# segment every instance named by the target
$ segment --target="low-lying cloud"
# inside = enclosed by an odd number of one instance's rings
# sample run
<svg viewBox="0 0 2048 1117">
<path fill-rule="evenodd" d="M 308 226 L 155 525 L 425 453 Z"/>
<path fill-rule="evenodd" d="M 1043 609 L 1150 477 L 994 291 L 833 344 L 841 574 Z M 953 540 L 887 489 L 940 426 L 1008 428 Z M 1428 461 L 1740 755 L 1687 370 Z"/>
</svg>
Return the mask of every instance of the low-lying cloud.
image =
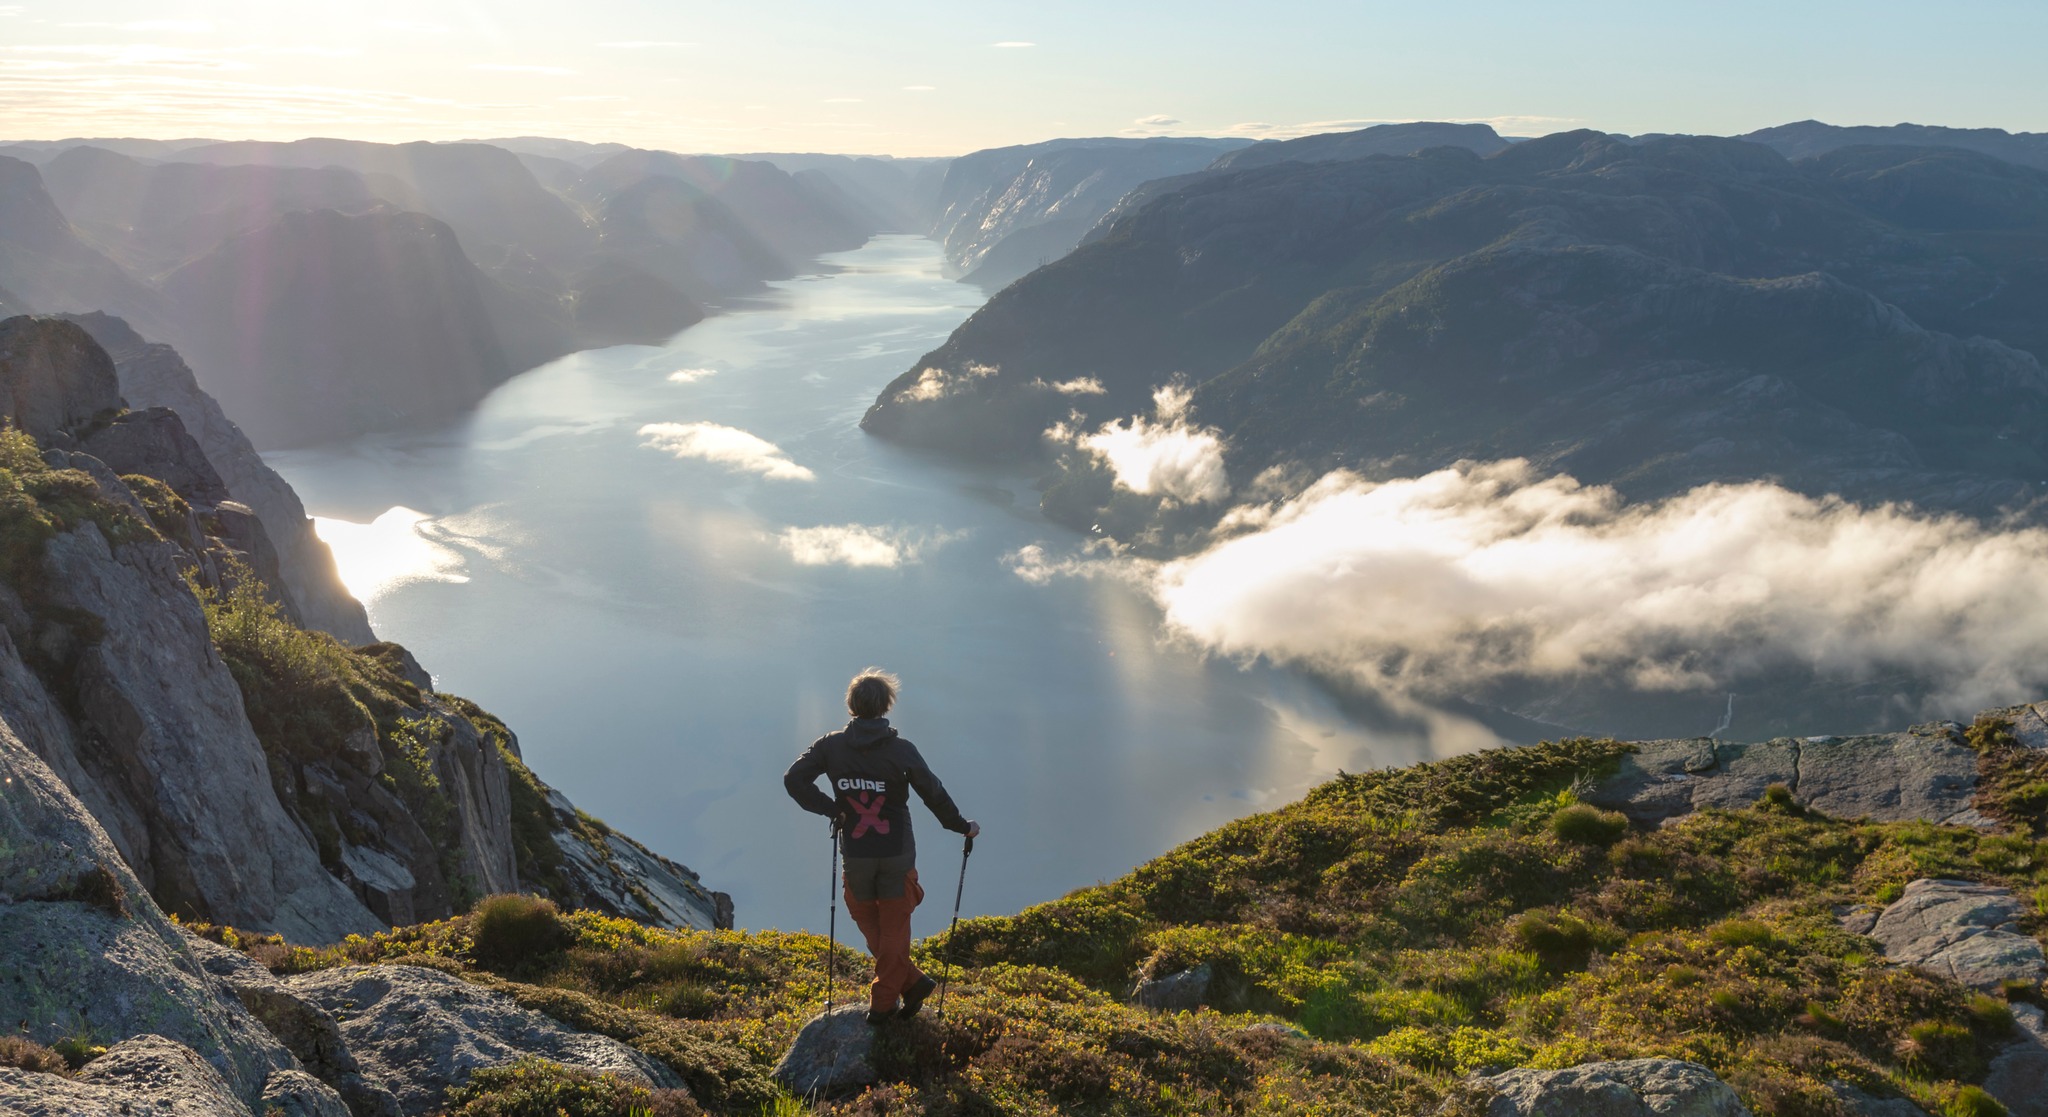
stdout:
<svg viewBox="0 0 2048 1117">
<path fill-rule="evenodd" d="M 930 402 L 956 393 L 979 381 L 994 377 L 999 370 L 996 366 L 970 363 L 957 370 L 949 370 L 935 366 L 929 366 L 920 370 L 918 378 L 913 384 L 897 393 L 898 400 L 908 402 Z"/>
<path fill-rule="evenodd" d="M 800 565 L 816 566 L 835 565 L 888 568 L 917 562 L 928 549 L 952 540 L 956 536 L 855 524 L 784 529 L 776 541 Z"/>
<path fill-rule="evenodd" d="M 1339 470 L 1275 507 L 1239 509 L 1234 519 L 1247 530 L 1191 557 L 1144 569 L 1169 629 L 1220 653 L 1302 664 L 1377 685 L 1477 686 L 1514 679 L 1605 678 L 1646 690 L 1704 690 L 1793 665 L 1852 680 L 1905 669 L 1930 682 L 1950 709 L 1987 705 L 2038 690 L 2048 674 L 2048 530 L 1995 530 L 1963 518 L 1812 498 L 1764 483 L 1707 486 L 1661 502 L 1626 506 L 1613 490 L 1536 474 L 1524 461 L 1460 465 L 1416 478 L 1376 483 Z M 1012 565 L 1026 578 L 1062 572 L 1041 555 Z"/>
<path fill-rule="evenodd" d="M 743 430 L 709 422 L 690 423 L 650 423 L 639 428 L 644 446 L 666 452 L 678 459 L 697 459 L 713 463 L 734 471 L 753 473 L 769 479 L 810 481 L 816 477 L 813 471 L 790 460 L 778 446 Z"/>
<path fill-rule="evenodd" d="M 669 373 L 666 379 L 670 382 L 680 384 L 692 383 L 712 376 L 716 374 L 716 370 L 711 368 L 682 368 Z"/>
<path fill-rule="evenodd" d="M 1191 394 L 1182 386 L 1166 386 L 1154 392 L 1154 417 L 1109 422 L 1092 434 L 1078 434 L 1062 426 L 1049 433 L 1056 440 L 1067 440 L 1103 461 L 1114 472 L 1116 484 L 1137 493 L 1157 495 L 1172 501 L 1189 504 L 1219 502 L 1230 495 L 1220 434 L 1213 429 L 1194 426 L 1187 417 Z"/>
</svg>

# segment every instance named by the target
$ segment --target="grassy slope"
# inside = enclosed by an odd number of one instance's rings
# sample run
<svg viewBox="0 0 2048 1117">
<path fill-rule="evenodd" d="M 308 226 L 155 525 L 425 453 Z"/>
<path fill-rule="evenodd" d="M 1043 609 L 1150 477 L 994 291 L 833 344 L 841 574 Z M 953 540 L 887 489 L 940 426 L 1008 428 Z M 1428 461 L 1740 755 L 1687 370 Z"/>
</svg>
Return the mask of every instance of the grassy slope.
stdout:
<svg viewBox="0 0 2048 1117">
<path fill-rule="evenodd" d="M 2006 1003 L 1883 961 L 1873 943 L 1836 929 L 1837 905 L 1884 902 L 1918 876 L 1995 880 L 2048 899 L 2042 809 L 2048 805 L 2048 762 L 2017 750 L 1992 721 L 1974 729 L 1990 787 L 1983 803 L 2009 820 L 2002 837 L 1923 824 L 1865 824 L 1807 816 L 1784 795 L 1647 833 L 1573 801 L 1574 782 L 1594 776 L 1628 746 L 1583 740 L 1488 752 L 1412 768 L 1340 777 L 1287 808 L 1237 821 L 1117 880 L 1011 916 L 970 920 L 954 944 L 966 967 L 942 1023 L 929 1017 L 884 1033 L 879 1088 L 827 1106 L 834 1113 L 1413 1113 L 1465 1106 L 1457 1080 L 1479 1067 L 1564 1066 L 1599 1057 L 1668 1055 L 1700 1060 L 1724 1075 L 1759 1114 L 1839 1113 L 1825 1082 L 1845 1079 L 1878 1094 L 1906 1094 L 1936 1113 L 1957 1103 L 2012 1028 Z M 676 1066 L 706 1110 L 742 1114 L 791 1105 L 765 1074 L 822 999 L 825 942 L 806 933 L 669 933 L 587 913 L 559 914 L 537 901 L 497 897 L 470 915 L 319 950 L 242 942 L 278 970 L 400 960 L 456 971 L 578 1026 L 612 1034 Z M 533 1068 L 478 1084 L 462 1100 L 468 1114 L 612 1112 L 561 1101 L 619 1088 Z M 1163 1015 L 1123 1005 L 1134 978 L 1210 964 L 1214 1010 Z M 840 998 L 866 978 L 865 959 L 842 947 Z M 647 1112 L 687 1112 L 676 1098 L 646 1098 Z M 1309 1037 L 1246 1025 L 1287 1021 Z"/>
</svg>

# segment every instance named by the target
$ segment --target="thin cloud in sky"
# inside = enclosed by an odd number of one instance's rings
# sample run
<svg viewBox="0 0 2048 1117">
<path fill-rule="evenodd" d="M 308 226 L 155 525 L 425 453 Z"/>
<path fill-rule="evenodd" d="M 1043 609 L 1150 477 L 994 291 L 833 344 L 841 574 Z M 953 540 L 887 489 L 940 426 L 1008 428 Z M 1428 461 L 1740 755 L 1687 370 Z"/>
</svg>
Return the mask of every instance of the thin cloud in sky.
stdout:
<svg viewBox="0 0 2048 1117">
<path fill-rule="evenodd" d="M 904 91 L 917 92 L 929 92 L 936 91 L 937 87 L 929 85 L 909 85 L 901 87 Z"/>
<path fill-rule="evenodd" d="M 823 99 L 822 103 L 829 104 L 849 104 L 862 103 L 864 99 L 849 97 L 837 97 L 831 98 Z"/>
<path fill-rule="evenodd" d="M 453 29 L 446 25 L 425 21 L 402 19 L 388 19 L 378 21 L 376 26 L 381 30 L 405 33 L 438 35 L 451 33 Z"/>
<path fill-rule="evenodd" d="M 475 63 L 470 65 L 469 69 L 481 71 L 534 74 L 544 76 L 575 76 L 579 71 L 563 67 L 543 65 Z"/>
<path fill-rule="evenodd" d="M 565 95 L 557 99 L 566 102 L 621 102 L 630 100 L 630 98 L 622 95 Z"/>
<path fill-rule="evenodd" d="M 712 368 L 701 367 L 677 369 L 666 376 L 669 382 L 681 384 L 691 383 L 715 375 L 716 370 Z"/>
<path fill-rule="evenodd" d="M 1133 124 L 1151 127 L 1163 127 L 1179 124 L 1183 122 L 1178 118 L 1162 114 L 1157 114 L 1136 119 Z"/>
<path fill-rule="evenodd" d="M 213 31 L 215 26 L 211 21 L 201 20 L 161 19 L 153 19 L 129 22 L 119 25 L 121 30 L 143 32 L 162 32 L 205 33 Z"/>
<path fill-rule="evenodd" d="M 666 48 L 689 48 L 697 46 L 695 42 L 679 41 L 633 40 L 631 41 L 615 41 L 601 42 L 597 44 L 600 48 L 631 50 Z"/>
<path fill-rule="evenodd" d="M 1028 41 L 1001 41 L 992 44 L 993 47 L 1006 49 L 1029 48 L 1034 47 L 1038 44 Z"/>
</svg>

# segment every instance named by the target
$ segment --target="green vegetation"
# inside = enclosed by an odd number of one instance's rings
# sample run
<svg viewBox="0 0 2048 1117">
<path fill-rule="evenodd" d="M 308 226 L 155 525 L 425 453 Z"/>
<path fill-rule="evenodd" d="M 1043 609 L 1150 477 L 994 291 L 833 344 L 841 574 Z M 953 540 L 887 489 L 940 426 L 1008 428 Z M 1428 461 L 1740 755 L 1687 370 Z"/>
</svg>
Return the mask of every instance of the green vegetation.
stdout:
<svg viewBox="0 0 2048 1117">
<path fill-rule="evenodd" d="M 88 522 L 96 524 L 111 545 L 155 537 L 155 532 L 130 510 L 103 497 L 95 480 L 83 471 L 53 469 L 44 462 L 34 438 L 8 425 L 0 424 L 0 580 L 16 588 L 41 584 L 40 560 L 43 545 L 57 535 Z"/>
<path fill-rule="evenodd" d="M 448 1097 L 447 1117 L 689 1117 L 703 1112 L 685 1091 L 649 1089 L 621 1081 L 617 1077 L 561 1066 L 541 1059 L 524 1059 L 511 1065 L 481 1069 Z"/>
<path fill-rule="evenodd" d="M 1702 812 L 1674 826 L 1639 832 L 1577 802 L 1575 793 L 1628 749 L 1611 741 L 1571 740 L 1335 779 L 1288 808 L 1229 824 L 1113 881 L 1010 916 L 964 921 L 953 944 L 921 943 L 927 969 L 958 957 L 944 1022 L 931 1013 L 878 1036 L 879 1087 L 820 1105 L 828 1114 L 1387 1114 L 1469 1110 L 1461 1077 L 1481 1068 L 1568 1066 L 1598 1058 L 1670 1056 L 1710 1065 L 1760 1114 L 1841 1114 L 1828 1082 L 1845 1081 L 1879 1096 L 1907 1096 L 1932 1113 L 1989 1112 L 1975 1086 L 2014 1026 L 2008 1002 L 2041 997 L 2031 985 L 1988 997 L 1884 960 L 1870 942 L 1838 929 L 1837 906 L 1878 902 L 1919 876 L 1957 877 L 2048 889 L 2048 843 L 1921 823 L 1841 823 L 1766 799 L 1750 810 Z M 674 1068 L 710 1113 L 796 1112 L 767 1072 L 824 999 L 826 941 L 810 934 L 664 931 L 522 897 L 494 897 L 469 914 L 317 950 L 244 941 L 243 947 L 281 972 L 379 961 L 433 966 L 502 992 L 573 1026 L 613 1036 Z M 532 1066 L 476 1086 L 459 1112 L 524 1113 L 517 1105 L 555 1105 L 564 1112 L 627 1087 Z M 1125 1004 L 1135 981 L 1210 966 L 1209 1009 L 1158 1014 Z M 836 999 L 859 997 L 868 960 L 841 945 Z"/>
</svg>

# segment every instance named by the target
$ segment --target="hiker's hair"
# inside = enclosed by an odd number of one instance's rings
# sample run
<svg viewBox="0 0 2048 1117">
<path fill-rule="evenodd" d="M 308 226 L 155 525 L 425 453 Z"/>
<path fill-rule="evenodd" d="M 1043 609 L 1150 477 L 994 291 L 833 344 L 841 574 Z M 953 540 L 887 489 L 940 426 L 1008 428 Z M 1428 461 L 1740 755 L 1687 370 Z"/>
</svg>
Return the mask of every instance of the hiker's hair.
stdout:
<svg viewBox="0 0 2048 1117">
<path fill-rule="evenodd" d="M 846 700 L 849 712 L 858 718 L 874 718 L 884 716 L 892 707 L 901 684 L 896 676 L 877 667 L 868 667 L 857 674 L 848 685 Z"/>
</svg>

